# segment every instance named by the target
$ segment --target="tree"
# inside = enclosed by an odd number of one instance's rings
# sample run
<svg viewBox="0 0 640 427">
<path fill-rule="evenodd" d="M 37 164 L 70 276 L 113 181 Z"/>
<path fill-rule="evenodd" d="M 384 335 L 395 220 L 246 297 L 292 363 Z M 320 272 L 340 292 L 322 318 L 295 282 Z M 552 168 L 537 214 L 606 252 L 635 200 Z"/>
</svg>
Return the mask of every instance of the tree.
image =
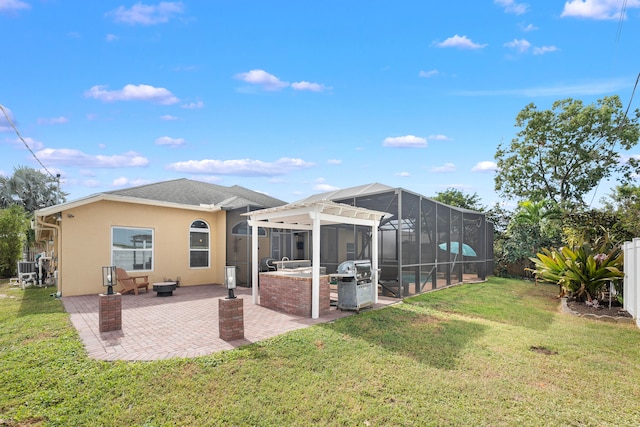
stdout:
<svg viewBox="0 0 640 427">
<path fill-rule="evenodd" d="M 0 209 L 0 277 L 8 277 L 13 275 L 16 270 L 18 260 L 21 259 L 23 246 L 25 242 L 29 222 L 25 212 L 20 206 L 15 205 L 5 209 Z"/>
<path fill-rule="evenodd" d="M 438 192 L 432 199 L 448 205 L 477 211 L 483 211 L 487 208 L 480 204 L 480 197 L 475 193 L 472 195 L 465 194 L 461 191 L 454 188 L 449 188 L 442 192 Z"/>
<path fill-rule="evenodd" d="M 502 247 L 501 262 L 501 268 L 507 271 L 511 270 L 511 274 L 523 274 L 531 265 L 530 259 L 543 248 L 558 245 L 562 240 L 562 232 L 560 220 L 560 212 L 554 202 L 546 201 L 533 202 L 528 200 L 520 202 L 508 225 L 506 232 L 506 238 Z"/>
<path fill-rule="evenodd" d="M 25 211 L 30 212 L 42 208 L 54 205 L 65 201 L 66 193 L 58 191 L 58 180 L 35 169 L 24 166 L 14 168 L 14 173 L 10 178 L 0 177 L 0 208 L 4 208 L 15 205 L 22 206 Z"/>
<path fill-rule="evenodd" d="M 640 223 L 638 219 L 640 216 L 640 187 L 630 184 L 617 186 L 608 197 L 602 200 L 605 212 L 610 212 L 616 215 L 617 225 L 623 233 L 619 239 L 620 241 L 629 240 L 634 237 L 640 236 Z"/>
<path fill-rule="evenodd" d="M 583 196 L 591 190 L 603 179 L 619 173 L 627 180 L 636 169 L 637 161 L 621 162 L 619 151 L 634 148 L 640 137 L 640 110 L 636 110 L 632 118 L 628 117 L 618 96 L 610 96 L 586 106 L 580 101 L 569 98 L 555 102 L 550 110 L 539 111 L 533 103 L 529 104 L 517 115 L 515 126 L 521 129 L 508 147 L 499 144 L 495 157 L 499 168 L 495 178 L 495 189 L 509 199 L 520 198 L 534 200 L 551 200 L 564 207 L 584 205 Z"/>
</svg>

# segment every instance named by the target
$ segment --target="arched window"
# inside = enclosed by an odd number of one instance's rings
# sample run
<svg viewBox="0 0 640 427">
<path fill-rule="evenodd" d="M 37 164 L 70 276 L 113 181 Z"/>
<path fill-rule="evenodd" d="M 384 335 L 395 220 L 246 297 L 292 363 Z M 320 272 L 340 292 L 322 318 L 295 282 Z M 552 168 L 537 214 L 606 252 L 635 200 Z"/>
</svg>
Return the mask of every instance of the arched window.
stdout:
<svg viewBox="0 0 640 427">
<path fill-rule="evenodd" d="M 250 235 L 251 233 L 247 221 L 242 221 L 233 226 L 232 231 L 232 235 Z M 267 235 L 266 229 L 262 227 L 258 227 L 258 236 L 261 237 L 266 237 Z"/>
<path fill-rule="evenodd" d="M 190 228 L 190 268 L 208 268 L 209 266 L 210 233 L 208 224 L 204 221 L 200 220 L 192 221 Z"/>
</svg>

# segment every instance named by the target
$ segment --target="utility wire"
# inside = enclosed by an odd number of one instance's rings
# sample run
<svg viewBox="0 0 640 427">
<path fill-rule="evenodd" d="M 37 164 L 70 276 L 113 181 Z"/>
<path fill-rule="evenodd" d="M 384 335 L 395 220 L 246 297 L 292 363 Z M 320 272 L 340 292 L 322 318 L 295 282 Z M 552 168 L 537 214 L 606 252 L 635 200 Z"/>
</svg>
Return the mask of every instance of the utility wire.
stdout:
<svg viewBox="0 0 640 427">
<path fill-rule="evenodd" d="M 638 73 L 631 96 L 624 114 L 623 117 L 621 126 L 623 127 L 625 125 L 628 114 L 635 94 L 635 92 L 640 81 L 640 73 Z M 598 190 L 601 181 L 599 181 L 594 192 L 594 194 L 589 204 L 589 208 L 592 205 Z"/>
<path fill-rule="evenodd" d="M 622 25 L 624 21 L 626 16 L 627 0 L 623 0 L 623 4 L 622 4 L 619 16 L 618 26 L 616 36 L 616 45 L 619 41 L 621 36 L 622 30 Z"/>
<path fill-rule="evenodd" d="M 616 33 L 614 51 L 614 59 L 612 62 L 612 77 L 613 75 L 613 69 L 615 66 L 617 55 L 617 51 L 622 32 L 623 24 L 626 16 L 627 0 L 623 0 L 620 10 L 619 15 L 618 25 Z M 627 115 L 631 105 L 638 82 L 640 78 L 640 73 L 639 73 L 630 99 L 627 108 L 623 117 L 623 121 L 622 125 L 623 127 L 627 117 Z M 591 207 L 596 196 L 598 191 L 601 179 L 597 184 L 591 200 L 588 207 Z"/>
<path fill-rule="evenodd" d="M 29 145 L 22 136 L 17 128 L 9 116 L 4 106 L 0 103 L 0 109 L 3 113 L 8 123 L 12 127 L 16 134 L 28 150 L 36 160 L 47 173 L 53 180 L 57 180 L 57 177 L 52 174 L 40 160 L 33 151 Z"/>
</svg>

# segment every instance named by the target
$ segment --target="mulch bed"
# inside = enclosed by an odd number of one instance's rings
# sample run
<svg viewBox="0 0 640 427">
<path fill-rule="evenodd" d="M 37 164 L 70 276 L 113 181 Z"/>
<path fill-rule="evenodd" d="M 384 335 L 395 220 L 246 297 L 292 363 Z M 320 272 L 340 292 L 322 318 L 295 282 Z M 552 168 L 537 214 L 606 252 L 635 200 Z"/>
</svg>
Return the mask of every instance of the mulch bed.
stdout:
<svg viewBox="0 0 640 427">
<path fill-rule="evenodd" d="M 613 304 L 611 308 L 609 308 L 608 300 L 598 307 L 594 307 L 586 305 L 585 302 L 578 301 L 567 299 L 567 307 L 572 310 L 582 315 L 587 314 L 592 314 L 597 316 L 601 316 L 605 315 L 615 317 L 631 318 L 632 316 L 617 303 Z"/>
</svg>

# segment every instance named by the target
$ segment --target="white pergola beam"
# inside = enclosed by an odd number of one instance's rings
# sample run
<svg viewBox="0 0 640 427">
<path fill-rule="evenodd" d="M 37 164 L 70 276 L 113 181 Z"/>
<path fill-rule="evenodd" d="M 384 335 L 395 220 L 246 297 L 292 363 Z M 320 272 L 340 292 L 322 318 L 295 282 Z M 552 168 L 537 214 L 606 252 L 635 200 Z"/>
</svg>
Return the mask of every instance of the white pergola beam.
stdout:
<svg viewBox="0 0 640 427">
<path fill-rule="evenodd" d="M 378 240 L 377 231 L 380 221 L 386 214 L 382 212 L 326 201 L 307 204 L 291 204 L 243 214 L 250 218 L 248 222 L 252 229 L 252 292 L 254 305 L 259 303 L 258 276 L 258 227 L 291 229 L 312 231 L 312 319 L 319 319 L 320 281 L 320 269 L 321 225 L 327 225 L 341 224 L 365 226 L 372 228 L 372 246 L 371 251 L 374 286 L 372 288 L 374 302 L 378 301 L 377 293 L 378 273 Z"/>
</svg>

